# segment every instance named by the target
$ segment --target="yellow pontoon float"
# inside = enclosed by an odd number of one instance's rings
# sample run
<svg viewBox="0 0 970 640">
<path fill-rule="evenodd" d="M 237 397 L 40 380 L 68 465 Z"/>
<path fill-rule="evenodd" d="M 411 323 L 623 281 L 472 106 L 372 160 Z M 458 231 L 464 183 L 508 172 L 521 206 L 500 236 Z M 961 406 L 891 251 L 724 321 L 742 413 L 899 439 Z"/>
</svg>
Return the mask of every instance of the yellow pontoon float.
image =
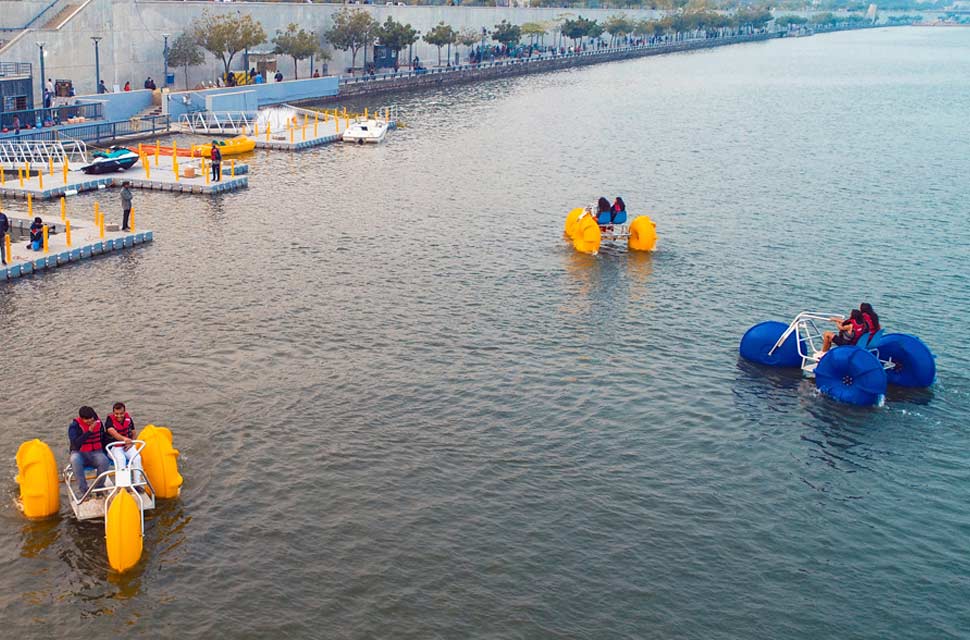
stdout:
<svg viewBox="0 0 970 640">
<path fill-rule="evenodd" d="M 595 206 L 577 207 L 568 213 L 565 224 L 565 234 L 576 250 L 585 253 L 596 255 L 603 241 L 613 242 L 626 240 L 629 250 L 650 251 L 654 250 L 657 240 L 656 226 L 649 216 L 643 215 L 637 216 L 627 225 L 625 212 L 621 212 L 612 222 L 608 219 L 598 220 L 594 212 Z"/>
<path fill-rule="evenodd" d="M 120 469 L 113 468 L 93 478 L 93 470 L 89 477 L 89 489 L 83 496 L 77 496 L 74 490 L 74 471 L 69 463 L 62 473 L 72 511 L 79 521 L 104 518 L 107 556 L 109 564 L 115 571 L 124 572 L 137 564 L 141 557 L 144 531 L 144 512 L 155 508 L 157 499 L 174 498 L 179 496 L 183 480 L 177 469 L 178 451 L 172 447 L 172 436 L 169 429 L 147 424 L 132 442 L 141 458 L 143 470 L 129 464 Z M 50 447 L 38 438 L 22 443 L 16 455 L 18 470 L 16 481 L 20 487 L 20 505 L 26 517 L 37 520 L 58 515 L 60 493 L 55 459 Z M 106 455 L 111 459 L 109 450 L 125 444 L 118 442 L 107 445 Z"/>
</svg>

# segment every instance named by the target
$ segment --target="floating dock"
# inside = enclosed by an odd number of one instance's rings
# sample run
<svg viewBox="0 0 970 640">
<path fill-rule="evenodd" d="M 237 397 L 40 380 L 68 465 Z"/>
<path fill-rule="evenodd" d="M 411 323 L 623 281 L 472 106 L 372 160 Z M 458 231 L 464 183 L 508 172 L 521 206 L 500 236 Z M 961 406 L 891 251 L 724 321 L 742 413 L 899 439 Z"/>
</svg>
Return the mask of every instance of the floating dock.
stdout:
<svg viewBox="0 0 970 640">
<path fill-rule="evenodd" d="M 66 224 L 59 221 L 54 223 L 48 223 L 49 230 L 47 251 L 34 251 L 25 247 L 26 240 L 10 241 L 10 255 L 6 255 L 7 266 L 0 266 L 0 283 L 34 273 L 52 269 L 100 255 L 122 250 L 153 241 L 153 230 L 127 232 L 108 230 L 108 226 L 102 236 L 100 229 L 90 222 L 84 221 L 77 223 L 71 222 L 71 245 L 67 244 Z M 9 215 L 11 231 L 17 230 L 23 235 L 28 237 L 31 218 Z"/>
<path fill-rule="evenodd" d="M 49 200 L 82 192 L 120 186 L 127 179 L 133 188 L 211 195 L 248 187 L 248 165 L 237 162 L 231 158 L 223 160 L 221 165 L 222 181 L 211 181 L 211 170 L 206 162 L 206 174 L 202 173 L 202 159 L 178 158 L 179 175 L 174 174 L 175 162 L 172 156 L 153 155 L 154 146 L 145 146 L 147 168 L 141 162 L 123 172 L 89 175 L 77 169 L 64 171 L 64 166 L 44 167 L 43 175 L 36 172 L 42 167 L 32 166 L 28 178 L 25 170 L 4 169 L 3 181 L 0 185 L 0 196 L 25 199 L 29 195 L 36 200 Z M 195 174 L 189 178 L 188 173 Z"/>
</svg>

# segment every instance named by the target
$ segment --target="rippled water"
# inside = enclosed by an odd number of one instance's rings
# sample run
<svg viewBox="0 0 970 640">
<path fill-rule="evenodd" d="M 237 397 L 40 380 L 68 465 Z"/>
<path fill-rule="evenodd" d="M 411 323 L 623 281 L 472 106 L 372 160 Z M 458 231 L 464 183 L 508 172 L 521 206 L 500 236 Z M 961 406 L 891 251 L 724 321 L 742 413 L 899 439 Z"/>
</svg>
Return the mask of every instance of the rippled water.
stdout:
<svg viewBox="0 0 970 640">
<path fill-rule="evenodd" d="M 154 245 L 0 286 L 1 446 L 12 478 L 18 442 L 39 435 L 65 460 L 66 427 L 78 405 L 126 400 L 136 420 L 172 426 L 186 482 L 182 497 L 149 515 L 143 563 L 124 578 L 108 574 L 100 526 L 71 520 L 27 524 L 13 506 L 16 485 L 6 482 L 0 518 L 0 613 L 10 637 L 129 634 L 135 637 L 522 638 L 957 638 L 970 629 L 967 341 L 966 105 L 970 103 L 970 30 L 896 29 L 820 36 L 618 63 L 392 99 L 405 110 L 408 125 L 378 148 L 326 148 L 301 154 L 255 153 L 249 190 L 215 198 L 136 192 L 139 225 L 156 230 Z M 739 363 L 736 343 L 748 325 L 809 309 L 843 311 L 864 299 L 872 301 L 888 329 L 919 334 L 938 354 L 939 381 L 929 392 L 892 392 L 882 410 L 858 410 L 817 397 L 809 381 Z M 606 249 L 597 257 L 578 255 L 560 239 L 565 212 L 603 194 L 655 217 L 661 240 L 653 256 Z M 117 193 L 101 193 L 101 204 L 117 214 Z M 90 210 L 95 196 L 81 195 L 71 206 Z"/>
</svg>

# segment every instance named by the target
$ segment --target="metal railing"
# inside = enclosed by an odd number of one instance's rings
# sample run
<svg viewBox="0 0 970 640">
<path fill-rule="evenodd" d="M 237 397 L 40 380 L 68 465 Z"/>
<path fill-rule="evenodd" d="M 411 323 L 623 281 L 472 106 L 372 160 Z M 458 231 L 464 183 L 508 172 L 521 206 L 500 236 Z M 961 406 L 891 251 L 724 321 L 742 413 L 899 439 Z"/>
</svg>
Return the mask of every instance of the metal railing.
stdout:
<svg viewBox="0 0 970 640">
<path fill-rule="evenodd" d="M 178 124 L 194 133 L 218 133 L 222 134 L 231 133 L 237 133 L 250 130 L 254 117 L 253 112 L 235 111 L 217 112 L 203 111 L 183 114 L 179 117 Z"/>
<path fill-rule="evenodd" d="M 66 137 L 92 144 L 99 144 L 112 141 L 119 138 L 136 136 L 143 137 L 166 134 L 170 129 L 170 121 L 168 115 L 161 115 L 120 121 L 96 123 L 86 123 L 26 132 L 22 132 L 17 136 L 9 136 L 0 139 L 4 141 L 12 140 L 16 141 L 37 140 L 55 141 Z"/>
<path fill-rule="evenodd" d="M 735 35 L 714 37 L 706 35 L 684 34 L 676 34 L 662 37 L 656 41 L 637 45 L 606 47 L 576 52 L 567 48 L 563 51 L 544 52 L 521 58 L 505 58 L 482 62 L 471 62 L 463 64 L 404 71 L 379 73 L 357 76 L 338 76 L 340 86 L 429 75 L 457 73 L 471 70 L 486 69 L 516 65 L 528 65 L 552 60 L 584 58 L 605 56 L 628 52 L 632 53 L 651 50 L 656 51 L 670 50 L 677 51 L 693 47 L 701 48 L 710 46 L 758 40 L 778 36 L 773 32 L 754 32 Z"/>
<path fill-rule="evenodd" d="M 9 76 L 30 76 L 32 73 L 32 67 L 31 63 L 19 62 L 0 62 L 0 77 Z"/>
<path fill-rule="evenodd" d="M 55 141 L 39 140 L 31 140 L 27 141 L 0 139 L 0 164 L 10 168 L 18 167 L 26 162 L 43 165 L 47 164 L 51 161 L 61 166 L 64 162 L 73 163 L 87 163 L 86 144 L 79 140 L 59 140 Z"/>
<path fill-rule="evenodd" d="M 28 125 L 34 127 L 39 125 L 48 126 L 56 126 L 66 122 L 70 119 L 80 117 L 93 120 L 103 118 L 103 102 L 94 102 L 45 108 L 11 111 L 0 112 L 0 131 L 4 128 L 13 131 L 17 128 L 17 122 L 21 131 Z"/>
</svg>

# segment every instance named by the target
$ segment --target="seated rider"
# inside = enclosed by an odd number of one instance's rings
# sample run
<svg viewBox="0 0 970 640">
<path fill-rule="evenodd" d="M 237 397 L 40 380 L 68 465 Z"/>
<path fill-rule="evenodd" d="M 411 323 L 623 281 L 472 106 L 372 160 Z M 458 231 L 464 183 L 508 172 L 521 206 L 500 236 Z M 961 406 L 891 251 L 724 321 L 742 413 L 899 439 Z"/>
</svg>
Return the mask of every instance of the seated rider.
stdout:
<svg viewBox="0 0 970 640">
<path fill-rule="evenodd" d="M 878 316 L 874 311 L 870 303 L 860 303 L 859 309 L 862 314 L 865 325 L 868 333 L 873 335 L 881 329 Z"/>
<path fill-rule="evenodd" d="M 611 206 L 608 200 L 604 197 L 600 197 L 597 202 L 597 208 L 596 215 L 597 223 L 602 226 L 610 224 L 612 219 Z"/>
<path fill-rule="evenodd" d="M 70 444 L 70 460 L 80 492 L 78 496 L 79 500 L 88 490 L 88 485 L 84 470 L 85 465 L 96 467 L 98 476 L 109 470 L 110 463 L 103 450 L 102 441 L 102 425 L 95 411 L 90 406 L 81 406 L 78 411 L 78 417 L 71 422 L 68 433 Z"/>
<path fill-rule="evenodd" d="M 125 404 L 117 401 L 113 406 L 112 413 L 106 420 L 104 426 L 107 434 L 106 445 L 118 440 L 125 443 L 124 447 L 112 447 L 108 452 L 112 459 L 116 469 L 122 469 L 128 466 L 133 469 L 143 469 L 140 456 L 132 442 L 135 432 L 133 420 L 127 412 Z M 143 479 L 139 476 L 132 478 L 135 482 Z"/>
<path fill-rule="evenodd" d="M 855 345 L 863 334 L 867 333 L 865 323 L 861 311 L 857 309 L 853 309 L 848 319 L 844 319 L 837 317 L 832 317 L 828 319 L 840 327 L 839 333 L 827 332 L 823 332 L 823 339 L 822 352 L 825 353 L 831 348 L 832 344 L 839 346 Z"/>
<path fill-rule="evenodd" d="M 627 217 L 625 204 L 621 197 L 617 196 L 611 208 L 611 223 L 616 224 L 622 224 L 626 222 Z"/>
</svg>

